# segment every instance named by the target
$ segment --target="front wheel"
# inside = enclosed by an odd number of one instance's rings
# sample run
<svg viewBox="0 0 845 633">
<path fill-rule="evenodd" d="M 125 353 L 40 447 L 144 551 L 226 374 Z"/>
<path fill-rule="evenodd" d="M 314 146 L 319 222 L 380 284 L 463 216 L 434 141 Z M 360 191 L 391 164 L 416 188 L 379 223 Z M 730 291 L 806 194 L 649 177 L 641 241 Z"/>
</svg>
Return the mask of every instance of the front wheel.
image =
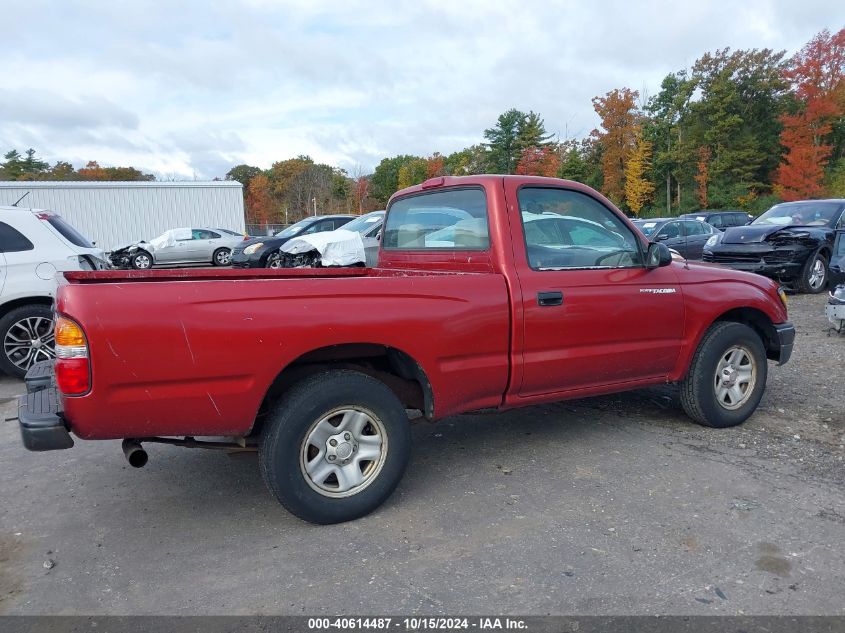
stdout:
<svg viewBox="0 0 845 633">
<path fill-rule="evenodd" d="M 751 327 L 735 322 L 716 322 L 705 334 L 694 355 L 686 377 L 681 383 L 680 395 L 682 407 L 689 417 L 702 425 L 719 428 L 734 426 L 742 423 L 755 411 L 764 393 L 767 376 L 767 360 L 765 348 L 760 336 Z"/>
<path fill-rule="evenodd" d="M 356 519 L 373 511 L 389 497 L 401 479 L 410 456 L 410 425 L 404 408 L 392 391 L 383 383 L 358 371 L 332 370 L 306 378 L 289 390 L 263 427 L 259 447 L 259 462 L 263 478 L 269 489 L 290 512 L 302 519 L 316 524 L 332 524 Z"/>
<path fill-rule="evenodd" d="M 828 261 L 822 252 L 815 251 L 807 260 L 802 268 L 800 276 L 798 280 L 797 287 L 800 292 L 810 294 L 818 294 L 826 289 L 828 280 Z"/>
<path fill-rule="evenodd" d="M 226 248 L 220 248 L 215 251 L 213 255 L 212 261 L 215 266 L 226 266 L 231 264 L 231 250 Z"/>
<path fill-rule="evenodd" d="M 147 251 L 139 251 L 134 255 L 132 256 L 131 261 L 132 268 L 139 270 L 146 270 L 151 268 L 153 264 L 153 258 Z"/>
<path fill-rule="evenodd" d="M 266 260 L 265 267 L 275 269 L 281 268 L 281 261 L 280 254 L 277 252 L 269 254 Z"/>
</svg>

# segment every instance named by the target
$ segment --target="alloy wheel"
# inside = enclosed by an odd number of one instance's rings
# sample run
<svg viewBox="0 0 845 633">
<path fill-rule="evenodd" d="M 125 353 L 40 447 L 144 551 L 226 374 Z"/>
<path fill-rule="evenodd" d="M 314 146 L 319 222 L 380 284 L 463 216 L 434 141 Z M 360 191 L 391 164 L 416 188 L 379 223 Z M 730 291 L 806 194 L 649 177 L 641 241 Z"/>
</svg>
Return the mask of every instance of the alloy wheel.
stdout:
<svg viewBox="0 0 845 633">
<path fill-rule="evenodd" d="M 756 381 L 757 371 L 756 363 L 750 350 L 743 346 L 734 346 L 727 349 L 718 362 L 714 378 L 714 388 L 717 401 L 724 408 L 730 410 L 738 409 L 745 404 L 753 393 Z"/>
<path fill-rule="evenodd" d="M 4 351 L 9 361 L 19 368 L 25 371 L 37 362 L 55 358 L 55 344 L 54 321 L 48 317 L 32 316 L 20 320 L 14 323 L 7 331 L 4 338 Z"/>
</svg>

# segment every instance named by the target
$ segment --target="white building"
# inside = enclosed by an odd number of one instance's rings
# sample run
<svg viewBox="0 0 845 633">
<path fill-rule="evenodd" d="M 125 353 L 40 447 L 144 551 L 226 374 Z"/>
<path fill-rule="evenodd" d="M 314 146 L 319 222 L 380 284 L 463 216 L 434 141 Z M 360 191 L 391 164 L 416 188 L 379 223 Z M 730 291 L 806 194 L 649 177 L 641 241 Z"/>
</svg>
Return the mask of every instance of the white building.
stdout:
<svg viewBox="0 0 845 633">
<path fill-rule="evenodd" d="M 10 205 L 26 194 L 17 206 L 55 211 L 63 217 L 83 234 L 106 251 L 142 239 L 149 240 L 172 228 L 191 227 L 225 228 L 243 233 L 245 226 L 242 185 L 234 181 L 183 182 L 20 181 L 2 181 L 0 185 L 0 205 Z"/>
</svg>

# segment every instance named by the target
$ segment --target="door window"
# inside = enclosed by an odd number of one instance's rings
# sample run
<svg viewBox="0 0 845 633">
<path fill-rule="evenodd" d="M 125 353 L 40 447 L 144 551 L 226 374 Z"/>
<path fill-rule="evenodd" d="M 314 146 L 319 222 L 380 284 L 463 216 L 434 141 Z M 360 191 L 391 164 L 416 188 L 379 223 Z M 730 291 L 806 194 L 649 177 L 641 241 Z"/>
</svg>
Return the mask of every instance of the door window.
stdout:
<svg viewBox="0 0 845 633">
<path fill-rule="evenodd" d="M 728 216 L 714 215 L 707 220 L 713 226 L 719 228 L 732 225 L 732 223 L 728 222 L 724 224 L 723 223 L 724 220 L 728 220 Z"/>
<path fill-rule="evenodd" d="M 191 234 L 191 240 L 205 240 L 219 238 L 219 235 L 207 230 L 201 229 L 192 229 Z"/>
<path fill-rule="evenodd" d="M 518 197 L 529 264 L 535 270 L 584 268 L 627 268 L 642 266 L 642 256 L 639 241 L 632 230 L 612 211 L 591 197 L 579 192 L 561 189 L 526 187 L 519 190 Z"/>
<path fill-rule="evenodd" d="M 655 239 L 672 239 L 680 237 L 680 227 L 678 222 L 669 222 L 663 226 L 655 237 Z"/>
<path fill-rule="evenodd" d="M 702 222 L 694 221 L 686 221 L 682 223 L 682 236 L 691 236 L 700 235 L 704 234 L 704 225 Z"/>
<path fill-rule="evenodd" d="M 22 234 L 14 228 L 6 223 L 0 222 L 0 252 L 6 253 L 27 251 L 34 249 L 34 245 Z"/>
</svg>

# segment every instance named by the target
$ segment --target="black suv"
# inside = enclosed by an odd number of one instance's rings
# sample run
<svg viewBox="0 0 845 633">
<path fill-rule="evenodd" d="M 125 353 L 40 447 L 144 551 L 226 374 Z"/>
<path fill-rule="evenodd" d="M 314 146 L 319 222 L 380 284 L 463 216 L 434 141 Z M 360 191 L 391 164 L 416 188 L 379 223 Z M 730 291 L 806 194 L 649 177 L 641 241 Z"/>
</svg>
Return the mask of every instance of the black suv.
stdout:
<svg viewBox="0 0 845 633">
<path fill-rule="evenodd" d="M 293 237 L 334 230 L 341 227 L 358 216 L 352 215 L 326 215 L 324 216 L 310 216 L 284 229 L 273 236 L 263 237 L 257 237 L 241 243 L 233 249 L 231 258 L 232 266 L 238 268 L 262 268 L 278 266 L 279 247 Z"/>
<path fill-rule="evenodd" d="M 730 228 L 711 237 L 704 245 L 703 261 L 724 264 L 735 269 L 758 273 L 783 282 L 804 293 L 820 293 L 828 287 L 832 257 L 836 262 L 834 248 L 837 230 L 845 229 L 845 200 L 812 200 L 782 203 L 774 206 L 747 226 Z"/>
<path fill-rule="evenodd" d="M 753 220 L 752 216 L 745 212 L 736 210 L 716 211 L 701 210 L 696 212 L 685 214 L 679 217 L 703 221 L 722 231 L 730 227 L 743 226 L 748 224 Z"/>
</svg>

